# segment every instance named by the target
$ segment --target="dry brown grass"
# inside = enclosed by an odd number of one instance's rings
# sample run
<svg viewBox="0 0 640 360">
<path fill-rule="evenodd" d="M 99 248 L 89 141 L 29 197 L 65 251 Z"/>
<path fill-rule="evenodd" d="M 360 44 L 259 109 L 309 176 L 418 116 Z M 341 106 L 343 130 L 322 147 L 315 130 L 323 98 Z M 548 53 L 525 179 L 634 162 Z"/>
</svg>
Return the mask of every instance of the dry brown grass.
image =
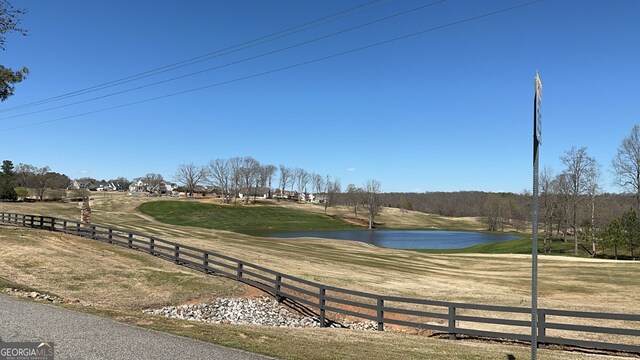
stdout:
<svg viewBox="0 0 640 360">
<path fill-rule="evenodd" d="M 484 230 L 484 226 L 480 219 L 472 217 L 454 218 L 414 211 L 409 211 L 393 208 L 383 207 L 380 214 L 376 218 L 376 222 L 383 226 L 391 226 L 395 229 L 442 229 L 455 230 L 459 229 L 470 230 Z M 324 206 L 316 204 L 312 204 L 282 201 L 275 203 L 281 206 L 298 210 L 319 213 L 324 213 Z M 335 217 L 346 219 L 356 219 L 356 214 L 353 207 L 341 206 L 327 208 L 327 214 Z M 364 209 L 358 209 L 357 219 L 367 220 L 367 216 Z"/>
<path fill-rule="evenodd" d="M 0 273 L 2 277 L 16 283 L 39 289 L 45 289 L 49 293 L 68 299 L 78 299 L 87 305 L 137 309 L 186 302 L 191 300 L 242 294 L 244 288 L 234 281 L 223 278 L 209 276 L 177 266 L 154 257 L 113 246 L 68 235 L 0 225 L 0 242 L 3 250 L 0 265 Z"/>
<path fill-rule="evenodd" d="M 332 285 L 385 294 L 442 300 L 520 306 L 528 306 L 530 297 L 530 257 L 525 255 L 447 254 L 424 254 L 410 251 L 380 248 L 362 243 L 308 238 L 288 239 L 261 238 L 230 232 L 162 224 L 136 212 L 135 208 L 143 202 L 157 199 L 105 194 L 96 196 L 92 202 L 94 222 L 149 234 L 231 256 L 289 274 Z M 553 256 L 539 256 L 540 307 L 602 311 L 640 313 L 640 304 L 635 299 L 635 291 L 640 285 L 640 269 L 634 262 L 569 258 Z M 75 204 L 22 204 L 0 203 L 0 210 L 59 216 L 79 211 Z M 306 206 L 286 202 L 288 207 Z M 318 211 L 324 211 L 320 206 L 311 206 Z"/>
</svg>

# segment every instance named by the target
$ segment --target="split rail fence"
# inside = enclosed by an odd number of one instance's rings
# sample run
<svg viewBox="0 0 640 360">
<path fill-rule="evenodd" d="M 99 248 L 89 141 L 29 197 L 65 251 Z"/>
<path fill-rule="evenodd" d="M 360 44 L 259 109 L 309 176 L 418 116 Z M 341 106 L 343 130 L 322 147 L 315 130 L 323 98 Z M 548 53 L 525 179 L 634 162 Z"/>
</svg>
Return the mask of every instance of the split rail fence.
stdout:
<svg viewBox="0 0 640 360">
<path fill-rule="evenodd" d="M 460 303 L 388 296 L 329 286 L 282 273 L 218 253 L 146 235 L 119 229 L 44 216 L 9 213 L 0 213 L 0 222 L 76 235 L 144 252 L 205 273 L 225 276 L 263 290 L 281 301 L 285 301 L 317 316 L 322 327 L 332 323 L 332 315 L 340 314 L 376 322 L 378 331 L 383 331 L 386 324 L 422 329 L 446 335 L 452 340 L 463 336 L 527 342 L 531 340 L 531 308 Z M 538 341 L 540 345 L 555 345 L 640 354 L 640 315 L 544 309 L 538 309 Z"/>
</svg>

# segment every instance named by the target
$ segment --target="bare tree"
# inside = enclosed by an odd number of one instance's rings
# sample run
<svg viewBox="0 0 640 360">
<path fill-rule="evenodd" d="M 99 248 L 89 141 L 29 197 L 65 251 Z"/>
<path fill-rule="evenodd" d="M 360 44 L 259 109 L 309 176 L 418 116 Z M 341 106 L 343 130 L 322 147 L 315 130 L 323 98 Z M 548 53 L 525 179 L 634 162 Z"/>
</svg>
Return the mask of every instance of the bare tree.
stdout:
<svg viewBox="0 0 640 360">
<path fill-rule="evenodd" d="M 273 178 L 277 170 L 275 165 L 268 164 L 260 167 L 260 187 L 268 187 L 268 198 L 271 199 L 272 197 L 272 186 Z"/>
<path fill-rule="evenodd" d="M 305 194 L 307 185 L 309 181 L 310 177 L 309 173 L 305 170 L 301 168 L 295 168 L 293 172 L 294 176 L 294 181 L 297 186 L 299 201 L 304 201 Z"/>
<path fill-rule="evenodd" d="M 553 206 L 553 216 L 552 221 L 556 226 L 556 231 L 557 237 L 561 237 L 563 241 L 566 241 L 566 234 L 568 226 L 570 199 L 570 189 L 571 187 L 569 177 L 566 173 L 561 173 L 554 178 L 551 184 L 551 192 L 553 195 L 553 202 L 551 206 Z"/>
<path fill-rule="evenodd" d="M 553 199 L 554 195 L 552 191 L 552 184 L 554 176 L 552 168 L 548 166 L 545 166 L 540 176 L 539 187 L 540 185 L 540 205 L 543 223 L 545 253 L 549 246 L 548 241 L 551 241 L 553 233 L 553 217 L 555 208 L 553 205 Z"/>
<path fill-rule="evenodd" d="M 243 159 L 242 157 L 234 157 L 229 159 L 229 164 L 231 172 L 231 190 L 233 197 L 234 205 L 236 201 L 242 179 L 241 169 L 242 165 Z"/>
<path fill-rule="evenodd" d="M 196 187 L 206 180 L 206 172 L 204 167 L 194 165 L 193 162 L 189 164 L 183 164 L 179 165 L 178 169 L 174 177 L 175 181 L 184 185 L 188 192 L 188 196 L 193 197 Z"/>
<path fill-rule="evenodd" d="M 251 195 L 255 193 L 257 186 L 254 186 L 258 183 L 259 177 L 260 165 L 258 161 L 251 157 L 243 158 L 239 168 L 239 172 L 240 178 L 245 189 L 246 194 L 245 203 L 249 205 L 249 200 Z"/>
<path fill-rule="evenodd" d="M 152 192 L 156 191 L 159 186 L 164 180 L 162 176 L 162 175 L 155 173 L 148 173 L 141 179 L 143 183 L 147 185 L 147 191 Z"/>
<path fill-rule="evenodd" d="M 327 213 L 327 208 L 334 205 L 336 202 L 337 195 L 341 192 L 341 188 L 340 179 L 335 179 L 332 181 L 328 174 L 325 181 L 326 188 L 324 202 L 324 210 L 325 216 Z"/>
<path fill-rule="evenodd" d="M 33 175 L 35 172 L 35 166 L 29 164 L 19 163 L 15 168 L 14 172 L 19 186 L 27 188 L 33 187 Z"/>
<path fill-rule="evenodd" d="M 70 180 L 66 175 L 58 174 L 60 173 L 51 172 L 49 166 L 39 167 L 21 163 L 16 167 L 15 172 L 16 179 L 19 185 L 33 190 L 39 200 L 43 200 L 48 190 L 54 190 L 65 189 L 69 186 Z"/>
<path fill-rule="evenodd" d="M 323 191 L 324 185 L 324 180 L 322 176 L 314 172 L 311 176 L 311 181 L 313 189 L 313 193 L 317 195 L 318 194 Z"/>
<path fill-rule="evenodd" d="M 490 194 L 490 196 L 485 203 L 483 210 L 485 217 L 487 225 L 489 231 L 496 231 L 500 230 L 504 232 L 507 215 L 508 203 L 500 194 Z"/>
<path fill-rule="evenodd" d="M 636 199 L 636 211 L 640 213 L 640 125 L 635 125 L 632 129 L 628 137 L 624 138 L 619 146 L 616 154 L 612 162 L 612 169 L 615 177 L 614 180 L 617 185 L 628 192 L 633 193 Z"/>
<path fill-rule="evenodd" d="M 37 197 L 42 201 L 48 186 L 49 186 L 48 181 L 51 178 L 47 176 L 51 169 L 47 166 L 45 166 L 40 168 L 34 167 L 33 180 L 34 187 L 36 191 Z"/>
<path fill-rule="evenodd" d="M 597 196 L 601 191 L 600 183 L 600 179 L 601 173 L 599 164 L 596 163 L 594 167 L 588 171 L 586 179 L 586 192 L 589 197 L 590 203 L 590 221 L 591 231 L 589 232 L 592 245 L 592 256 L 595 256 L 596 252 L 596 244 L 595 240 L 594 231 L 593 231 L 596 227 L 596 208 Z"/>
<path fill-rule="evenodd" d="M 581 196 L 588 193 L 589 179 L 595 173 L 597 166 L 596 160 L 588 155 L 586 147 L 577 148 L 573 146 L 570 150 L 566 151 L 564 156 L 560 157 L 565 167 L 565 173 L 569 176 L 570 192 L 570 197 L 572 213 L 572 222 L 571 226 L 573 230 L 574 240 L 574 249 L 575 255 L 578 255 L 578 206 L 581 200 Z"/>
<path fill-rule="evenodd" d="M 375 218 L 379 213 L 381 208 L 381 204 L 379 195 L 381 190 L 381 185 L 380 181 L 371 179 L 365 183 L 364 188 L 364 204 L 368 212 L 369 220 L 369 229 L 373 228 L 375 222 Z"/>
<path fill-rule="evenodd" d="M 219 188 L 224 202 L 230 203 L 231 199 L 231 191 L 230 191 L 232 180 L 231 168 L 229 160 L 223 159 L 217 159 L 209 162 L 207 169 L 207 178 L 210 184 L 214 186 Z"/>
<path fill-rule="evenodd" d="M 281 197 L 284 197 L 287 185 L 291 182 L 291 169 L 283 165 L 280 165 L 279 168 L 280 173 L 280 177 L 279 182 L 281 190 Z"/>
<path fill-rule="evenodd" d="M 357 187 L 353 184 L 348 184 L 346 192 L 346 202 L 348 206 L 353 206 L 355 219 L 358 220 L 358 208 L 362 203 L 363 195 L 362 197 L 363 189 Z"/>
</svg>

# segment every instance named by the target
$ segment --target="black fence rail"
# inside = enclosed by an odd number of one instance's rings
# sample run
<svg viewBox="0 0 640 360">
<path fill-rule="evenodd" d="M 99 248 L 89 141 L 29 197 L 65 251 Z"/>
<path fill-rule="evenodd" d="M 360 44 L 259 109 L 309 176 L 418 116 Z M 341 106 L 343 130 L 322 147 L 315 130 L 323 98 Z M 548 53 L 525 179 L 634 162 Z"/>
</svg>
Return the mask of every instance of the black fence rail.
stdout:
<svg viewBox="0 0 640 360">
<path fill-rule="evenodd" d="M 422 329 L 446 335 L 453 339 L 463 336 L 477 337 L 529 342 L 531 338 L 531 308 L 472 304 L 397 297 L 350 290 L 321 284 L 271 270 L 267 268 L 218 253 L 146 235 L 119 229 L 44 216 L 9 213 L 0 213 L 0 222 L 34 228 L 67 233 L 145 252 L 180 265 L 206 273 L 226 276 L 263 290 L 280 300 L 303 306 L 307 309 L 317 309 L 316 314 L 322 326 L 328 326 L 336 313 L 376 322 L 378 331 L 383 331 L 386 324 Z M 640 315 L 544 309 L 538 309 L 538 341 L 540 345 L 557 345 L 640 354 Z"/>
</svg>

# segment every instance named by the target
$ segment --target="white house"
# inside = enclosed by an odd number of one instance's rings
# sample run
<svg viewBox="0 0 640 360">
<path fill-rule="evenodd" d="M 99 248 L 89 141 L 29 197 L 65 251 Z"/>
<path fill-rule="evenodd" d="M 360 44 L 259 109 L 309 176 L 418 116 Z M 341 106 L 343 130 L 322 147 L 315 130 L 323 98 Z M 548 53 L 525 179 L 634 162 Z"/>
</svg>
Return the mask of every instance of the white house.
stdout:
<svg viewBox="0 0 640 360">
<path fill-rule="evenodd" d="M 143 180 L 139 180 L 135 182 L 132 182 L 129 187 L 129 191 L 132 192 L 143 192 L 147 191 L 147 184 L 141 181 Z"/>
<path fill-rule="evenodd" d="M 97 185 L 96 190 L 99 191 L 115 191 L 118 189 L 117 188 L 113 182 L 110 182 L 102 181 Z"/>
</svg>

